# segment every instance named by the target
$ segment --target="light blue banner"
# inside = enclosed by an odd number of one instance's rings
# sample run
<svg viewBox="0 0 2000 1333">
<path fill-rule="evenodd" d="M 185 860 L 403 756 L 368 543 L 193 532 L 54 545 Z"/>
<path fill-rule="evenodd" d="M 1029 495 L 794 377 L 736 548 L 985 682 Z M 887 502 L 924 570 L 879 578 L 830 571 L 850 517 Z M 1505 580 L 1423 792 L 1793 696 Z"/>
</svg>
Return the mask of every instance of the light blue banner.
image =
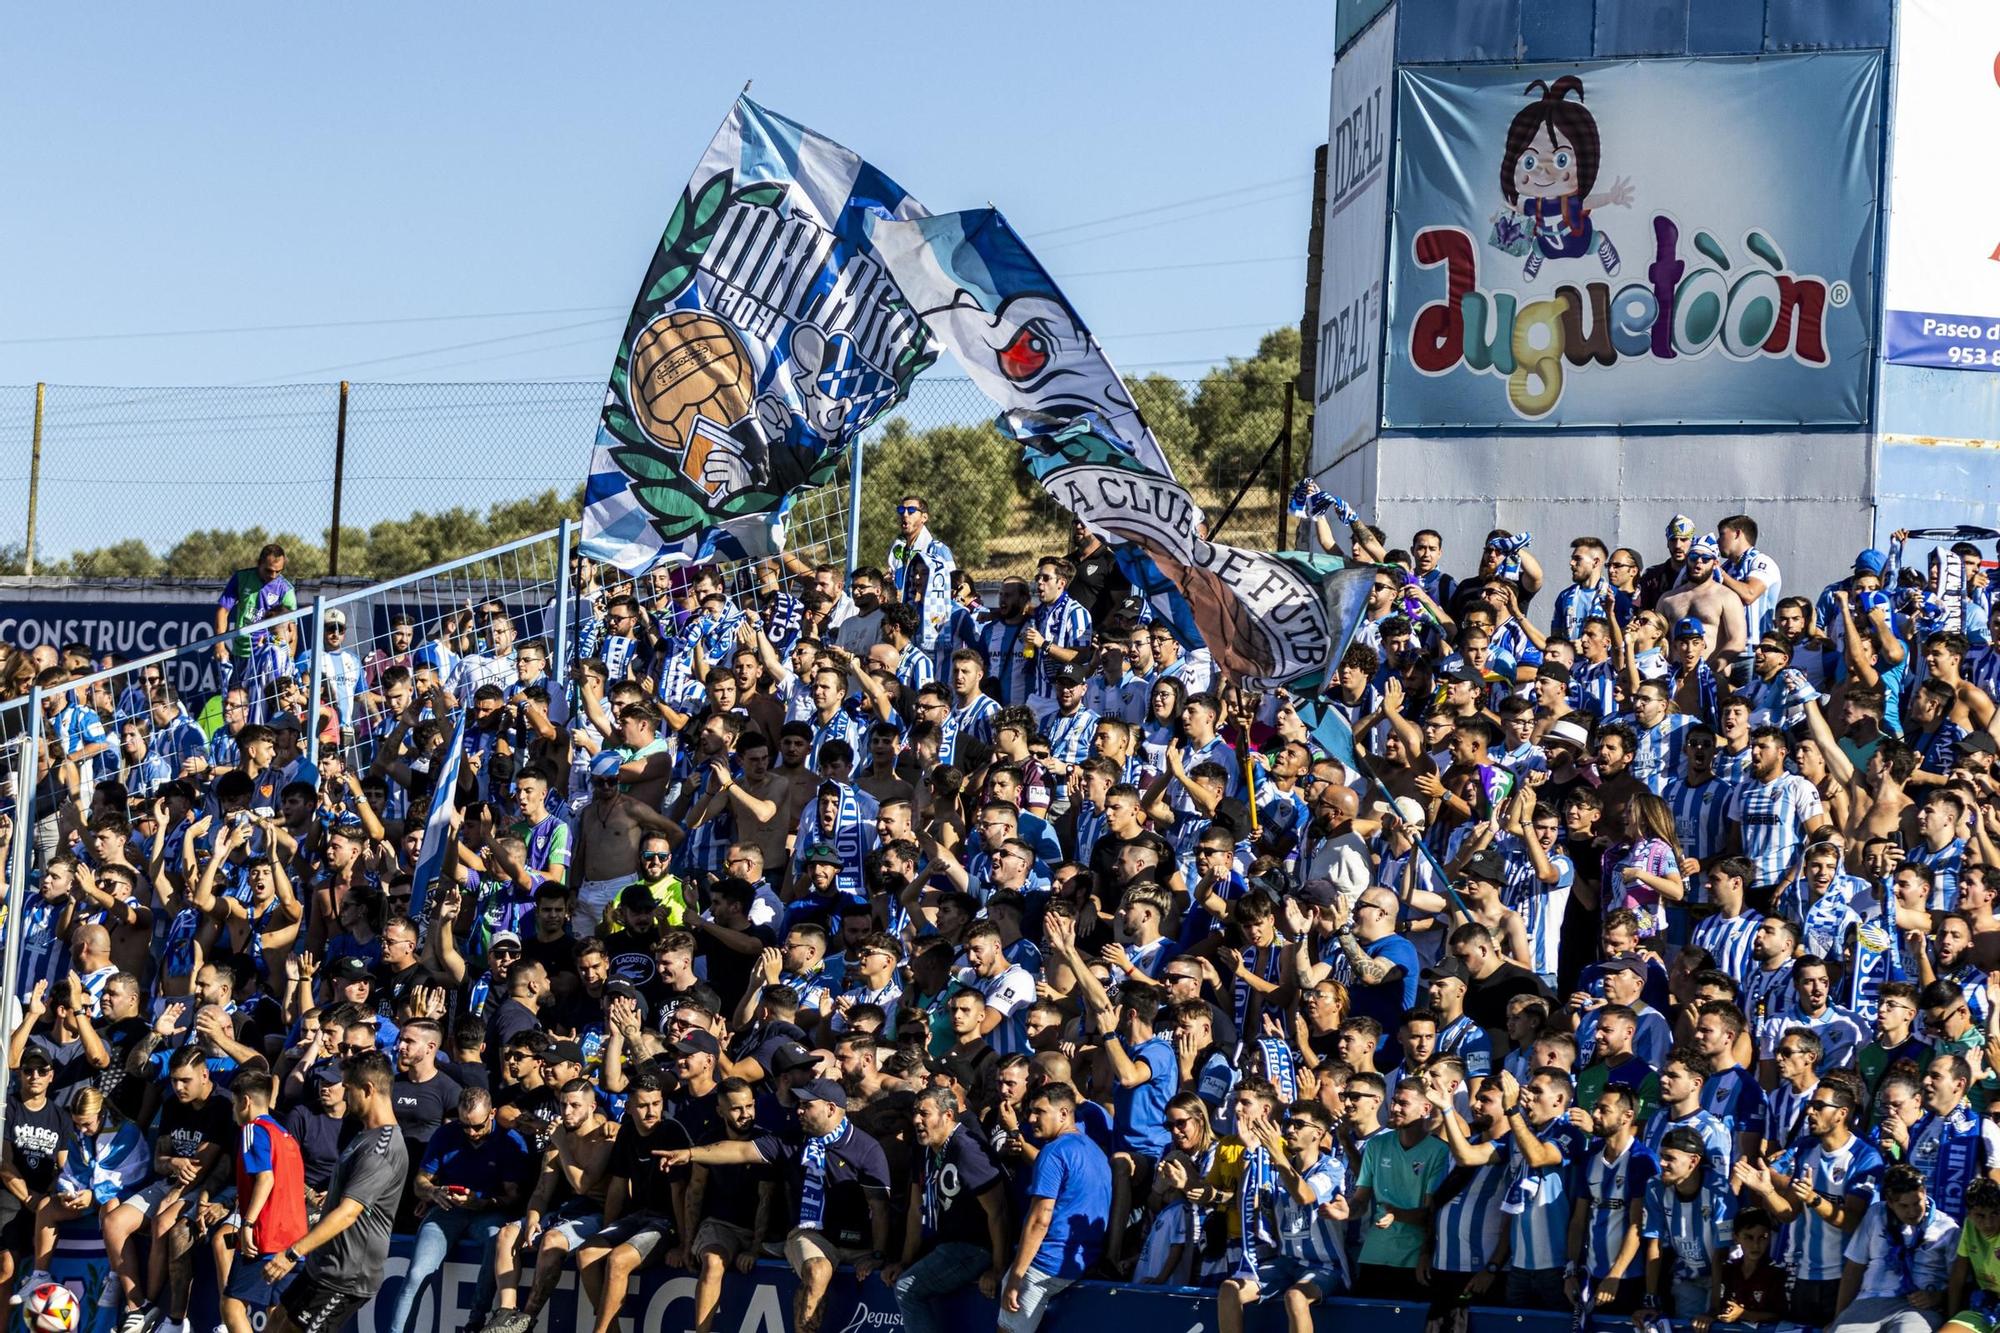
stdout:
<svg viewBox="0 0 2000 1333">
<path fill-rule="evenodd" d="M 1882 92 L 1879 53 L 1408 69 L 1400 71 L 1384 424 L 1391 428 L 1676 425 L 1861 425 L 1866 423 L 1878 286 L 1875 265 Z"/>
</svg>

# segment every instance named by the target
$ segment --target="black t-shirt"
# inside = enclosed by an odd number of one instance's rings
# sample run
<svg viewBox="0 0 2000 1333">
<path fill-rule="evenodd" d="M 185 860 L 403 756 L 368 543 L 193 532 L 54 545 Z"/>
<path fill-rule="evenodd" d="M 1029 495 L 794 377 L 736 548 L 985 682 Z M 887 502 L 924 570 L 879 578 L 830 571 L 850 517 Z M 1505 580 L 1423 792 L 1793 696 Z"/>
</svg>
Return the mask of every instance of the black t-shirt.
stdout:
<svg viewBox="0 0 2000 1333">
<path fill-rule="evenodd" d="M 146 1080 L 127 1077 L 127 1064 L 131 1053 L 150 1031 L 150 1024 L 142 1018 L 130 1017 L 97 1028 L 110 1056 L 110 1064 L 104 1069 L 96 1071 L 92 1083 L 105 1094 L 115 1108 L 129 1119 L 138 1119 L 143 1111 L 147 1088 Z"/>
<path fill-rule="evenodd" d="M 686 1134 L 674 1121 L 663 1118 L 650 1135 L 640 1134 L 637 1123 L 628 1117 L 620 1126 L 612 1148 L 609 1166 L 610 1173 L 628 1181 L 627 1212 L 645 1212 L 674 1217 L 671 1186 L 677 1175 L 685 1174 L 686 1169 L 669 1171 L 654 1151 L 690 1147 Z"/>
<path fill-rule="evenodd" d="M 718 1107 L 718 1093 L 712 1090 L 704 1095 L 685 1093 L 670 1099 L 667 1104 L 667 1115 L 679 1124 L 689 1143 L 696 1145 L 711 1143 L 723 1138 L 723 1129 Z"/>
<path fill-rule="evenodd" d="M 518 1108 L 520 1115 L 514 1126 L 537 1152 L 545 1151 L 559 1115 L 559 1099 L 555 1089 L 546 1083 L 533 1089 L 520 1086 L 502 1087 L 494 1091 L 494 1105 L 500 1108 Z"/>
<path fill-rule="evenodd" d="M 1468 983 L 1464 1012 L 1494 1040 L 1494 1051 L 1505 1051 L 1506 1010 L 1511 999 L 1518 995 L 1546 996 L 1546 991 L 1537 975 L 1515 964 L 1503 962 L 1493 973 L 1482 979 L 1471 979 Z"/>
<path fill-rule="evenodd" d="M 301 1103 L 287 1113 L 281 1123 L 299 1145 L 306 1188 L 323 1192 L 330 1182 L 342 1148 L 343 1116 L 326 1114 L 318 1106 Z"/>
<path fill-rule="evenodd" d="M 986 1214 L 979 1198 L 990 1190 L 1004 1187 L 1004 1178 L 977 1134 L 962 1127 L 955 1129 L 943 1150 L 935 1152 L 917 1143 L 912 1167 L 914 1186 L 922 1190 L 922 1223 L 925 1240 L 937 1243 L 960 1242 L 986 1247 L 990 1244 Z"/>
<path fill-rule="evenodd" d="M 67 1113 L 53 1096 L 45 1096 L 41 1108 L 30 1110 L 18 1096 L 9 1096 L 6 1114 L 8 1160 L 21 1175 L 31 1192 L 39 1193 L 48 1189 L 56 1177 L 55 1155 L 62 1148 L 67 1125 Z"/>
<path fill-rule="evenodd" d="M 444 1119 L 454 1112 L 461 1090 L 460 1085 L 448 1075 L 440 1071 L 426 1082 L 418 1083 L 401 1076 L 394 1081 L 392 1096 L 396 1116 L 405 1138 L 415 1144 L 426 1144 Z"/>
<path fill-rule="evenodd" d="M 170 1094 L 164 1100 L 160 1110 L 156 1145 L 171 1156 L 193 1159 L 203 1147 L 213 1145 L 227 1153 L 240 1139 L 240 1131 L 234 1119 L 232 1098 L 220 1091 L 214 1091 L 202 1101 L 189 1104 Z"/>
<path fill-rule="evenodd" d="M 1072 555 L 1078 571 L 1066 590 L 1070 598 L 1089 611 L 1092 625 L 1102 626 L 1108 617 L 1131 592 L 1131 585 L 1120 570 L 1113 549 L 1102 545 L 1090 555 Z"/>
<path fill-rule="evenodd" d="M 744 1165 L 720 1165 L 707 1167 L 708 1178 L 703 1197 L 702 1212 L 704 1218 L 746 1228 L 754 1225 L 760 1191 L 763 1185 L 782 1176 L 783 1167 L 765 1163 L 755 1163 Z"/>
<path fill-rule="evenodd" d="M 431 986 L 437 984 L 425 968 L 414 963 L 403 969 L 392 973 L 378 967 L 376 974 L 376 984 L 372 994 L 378 999 L 378 1011 L 393 1020 L 401 1001 L 410 989 L 417 986 Z"/>
<path fill-rule="evenodd" d="M 605 934 L 602 938 L 609 955 L 610 972 L 613 978 L 629 981 L 635 986 L 641 986 L 652 980 L 657 970 L 654 955 L 660 939 L 659 931 L 651 928 L 634 929 L 622 928 Z"/>
<path fill-rule="evenodd" d="M 561 974 L 577 975 L 575 956 L 576 939 L 566 933 L 551 941 L 543 941 L 531 934 L 523 940 L 522 961 L 541 963 L 546 970 L 552 983 Z"/>
<path fill-rule="evenodd" d="M 711 937 L 704 931 L 697 931 L 698 955 L 706 961 L 706 981 L 719 995 L 726 1009 L 732 1009 L 747 990 L 758 957 L 756 953 L 739 953 Z M 762 947 L 777 947 L 777 936 L 769 926 L 751 924 L 742 933 L 756 937 Z"/>
<path fill-rule="evenodd" d="M 869 1202 L 871 1198 L 886 1201 L 889 1190 L 889 1173 L 886 1159 L 877 1140 L 845 1121 L 835 1141 L 824 1148 L 824 1164 L 821 1171 L 824 1204 L 818 1230 L 842 1248 L 872 1248 L 874 1242 Z M 768 1134 L 755 1141 L 764 1161 L 785 1166 L 794 1204 L 801 1203 L 807 1174 L 805 1143 L 787 1143 Z"/>
</svg>

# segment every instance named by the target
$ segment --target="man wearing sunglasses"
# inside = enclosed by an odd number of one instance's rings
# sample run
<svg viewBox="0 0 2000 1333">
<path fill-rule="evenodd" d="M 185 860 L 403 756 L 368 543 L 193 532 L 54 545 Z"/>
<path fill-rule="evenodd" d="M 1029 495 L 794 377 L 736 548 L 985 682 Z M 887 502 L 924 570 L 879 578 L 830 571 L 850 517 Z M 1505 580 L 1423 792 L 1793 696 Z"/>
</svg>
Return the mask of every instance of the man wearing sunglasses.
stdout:
<svg viewBox="0 0 2000 1333">
<path fill-rule="evenodd" d="M 902 498 L 896 510 L 898 537 L 888 552 L 887 573 L 899 603 L 912 607 L 919 615 L 913 638 L 917 646 L 926 653 L 934 652 L 940 631 L 952 615 L 951 591 L 955 560 L 948 546 L 928 530 L 928 501 L 913 495 Z"/>
<path fill-rule="evenodd" d="M 1785 1249 L 1793 1274 L 1790 1315 L 1796 1322 L 1817 1328 L 1833 1319 L 1843 1270 L 1843 1253 L 1848 1240 L 1879 1191 L 1886 1164 L 1876 1147 L 1851 1131 L 1858 1104 L 1851 1087 L 1837 1081 L 1820 1083 L 1805 1106 L 1806 1135 L 1774 1157 L 1767 1169 L 1740 1162 L 1734 1174 L 1744 1196 L 1753 1196 L 1785 1229 Z"/>
</svg>

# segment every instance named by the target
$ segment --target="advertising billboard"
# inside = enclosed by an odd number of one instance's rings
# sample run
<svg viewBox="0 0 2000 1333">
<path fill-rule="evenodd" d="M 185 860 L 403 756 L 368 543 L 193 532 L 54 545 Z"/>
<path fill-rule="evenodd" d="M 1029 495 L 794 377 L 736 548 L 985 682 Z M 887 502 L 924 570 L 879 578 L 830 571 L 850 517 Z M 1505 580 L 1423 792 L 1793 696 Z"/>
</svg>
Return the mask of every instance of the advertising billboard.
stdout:
<svg viewBox="0 0 2000 1333">
<path fill-rule="evenodd" d="M 1860 425 L 1866 421 L 1874 331 L 1876 225 L 1882 70 L 1878 52 L 1840 52 L 1743 58 L 1406 68 L 1398 76 L 1384 424 L 1392 428 L 1738 425 Z"/>
<path fill-rule="evenodd" d="M 1967 144 L 1992 144 L 2000 133 L 2000 7 L 1987 0 L 1905 0 L 1900 12 L 1885 285 L 1884 357 L 1894 363 L 1990 371 L 2000 370 L 2000 180 L 1966 156 Z"/>
<path fill-rule="evenodd" d="M 1333 73 L 1327 161 L 1311 471 L 1323 473 L 1342 455 L 1373 438 L 1378 426 L 1389 188 L 1390 142 L 1396 13 L 1392 7 L 1337 59 Z"/>
</svg>

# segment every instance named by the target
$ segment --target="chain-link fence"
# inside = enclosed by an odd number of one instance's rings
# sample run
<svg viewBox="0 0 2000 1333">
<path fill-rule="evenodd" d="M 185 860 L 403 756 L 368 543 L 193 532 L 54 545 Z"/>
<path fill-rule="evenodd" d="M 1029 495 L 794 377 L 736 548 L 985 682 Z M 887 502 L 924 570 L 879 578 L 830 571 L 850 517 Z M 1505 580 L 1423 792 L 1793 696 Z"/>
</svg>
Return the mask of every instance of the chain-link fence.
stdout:
<svg viewBox="0 0 2000 1333">
<path fill-rule="evenodd" d="M 253 563 L 258 548 L 274 537 L 288 546 L 294 577 L 318 577 L 334 562 L 340 576 L 389 579 L 541 531 L 577 514 L 582 473 L 602 400 L 601 380 L 448 384 L 353 383 L 344 398 L 340 385 L 136 388 L 47 385 L 38 414 L 35 386 L 0 386 L 0 573 L 23 573 L 32 503 L 36 574 L 212 581 Z M 878 564 L 891 542 L 895 501 L 913 490 L 929 498 L 935 524 L 965 566 L 984 580 L 1029 569 L 1036 555 L 1067 544 L 1066 520 L 1041 495 L 992 423 L 993 405 L 968 380 L 940 377 L 918 381 L 908 399 L 865 432 L 860 561 Z M 1236 541 L 1260 546 L 1275 538 L 1286 470 L 1281 451 L 1266 452 L 1284 424 L 1287 370 L 1278 362 L 1235 362 L 1194 382 L 1151 376 L 1131 383 L 1171 462 L 1215 522 L 1248 483 L 1225 531 Z M 805 496 L 794 510 L 790 544 L 807 561 L 845 559 L 845 483 Z M 337 552 L 329 539 L 337 502 L 340 528 Z"/>
</svg>

